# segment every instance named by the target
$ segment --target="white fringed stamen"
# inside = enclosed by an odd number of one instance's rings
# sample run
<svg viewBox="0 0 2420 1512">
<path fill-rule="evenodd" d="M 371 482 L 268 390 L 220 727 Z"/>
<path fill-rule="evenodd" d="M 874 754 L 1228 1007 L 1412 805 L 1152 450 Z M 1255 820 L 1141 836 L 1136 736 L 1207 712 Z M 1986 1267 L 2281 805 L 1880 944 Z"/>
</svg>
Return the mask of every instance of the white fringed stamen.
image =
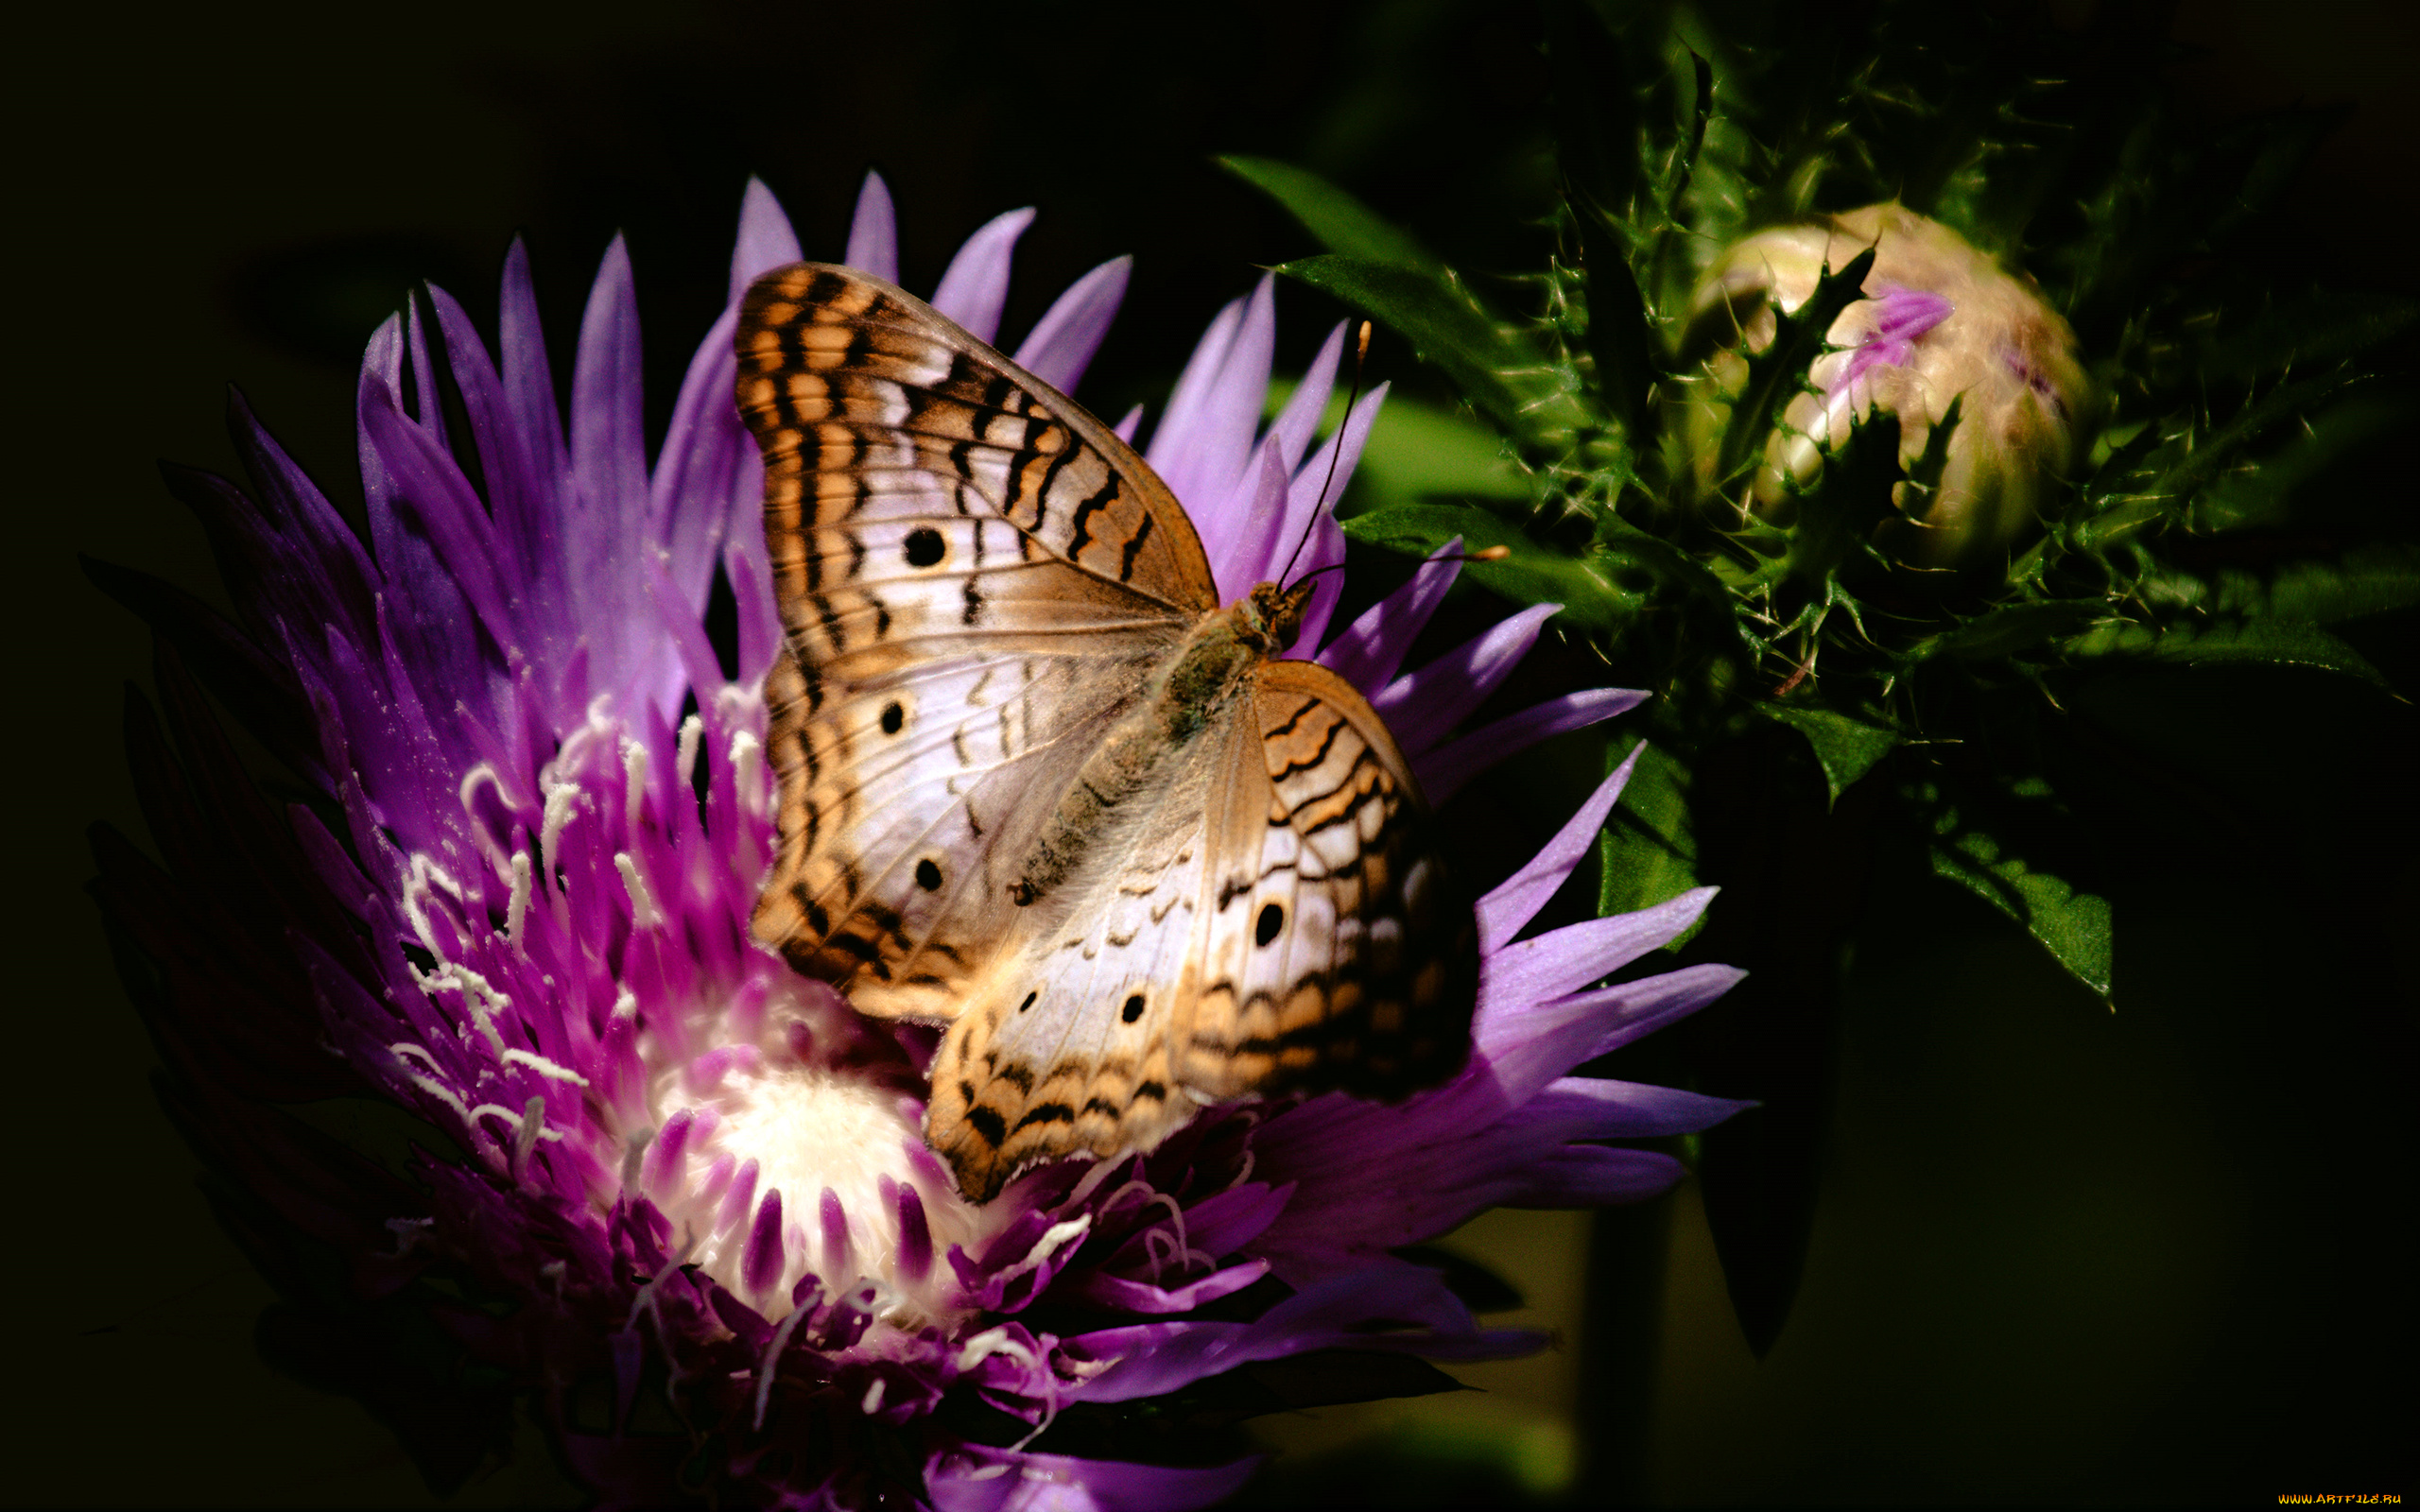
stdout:
<svg viewBox="0 0 2420 1512">
<path fill-rule="evenodd" d="M 695 782 L 697 765 L 702 740 L 702 724 L 699 716 L 693 713 L 684 718 L 679 732 L 676 752 L 676 770 L 681 785 L 684 788 L 692 787 Z"/>
<path fill-rule="evenodd" d="M 753 1404 L 753 1428 L 762 1429 L 778 1362 L 792 1335 L 813 1305 L 811 1300 L 792 1308 L 777 1327 L 768 1345 L 759 1367 Z"/>
<path fill-rule="evenodd" d="M 664 916 L 631 853 L 627 851 L 616 851 L 614 860 L 633 907 L 633 927 L 639 929 L 656 928 L 664 922 Z"/>
<path fill-rule="evenodd" d="M 648 760 L 647 748 L 626 737 L 622 748 L 625 782 L 625 831 L 633 837 L 641 832 L 645 810 Z"/>
<path fill-rule="evenodd" d="M 398 1042 L 389 1046 L 389 1051 L 401 1060 L 407 1057 L 415 1057 L 427 1065 L 431 1072 L 441 1075 L 445 1074 L 431 1053 L 424 1046 L 410 1042 Z"/>
<path fill-rule="evenodd" d="M 428 919 L 425 903 L 435 888 L 441 886 L 459 903 L 464 895 L 460 886 L 440 864 L 424 852 L 416 852 L 410 857 L 411 870 L 401 882 L 399 901 L 423 947 L 441 962 L 447 958 Z"/>
<path fill-rule="evenodd" d="M 466 774 L 458 787 L 458 799 L 464 813 L 474 843 L 500 877 L 509 876 L 510 863 L 504 847 L 478 813 L 475 802 L 475 795 L 482 786 L 493 788 L 500 806 L 510 815 L 515 806 L 493 763 L 480 762 Z"/>
<path fill-rule="evenodd" d="M 529 1051 L 512 1047 L 503 1050 L 501 1060 L 505 1065 L 521 1064 L 546 1077 L 570 1082 L 584 1089 L 590 1085 L 588 1079 L 580 1074 Z"/>
<path fill-rule="evenodd" d="M 527 851 L 514 853 L 510 858 L 510 887 L 504 929 L 505 936 L 516 945 L 522 945 L 522 932 L 527 917 L 532 888 L 532 867 L 530 857 Z"/>
<path fill-rule="evenodd" d="M 475 1136 L 484 1136 L 484 1130 L 480 1129 L 474 1112 L 456 1092 L 438 1080 L 416 1073 L 406 1073 L 407 1080 L 426 1093 L 447 1105 L 459 1118 L 465 1128 Z M 498 1109 L 509 1117 L 512 1117 L 509 1109 Z"/>
<path fill-rule="evenodd" d="M 1045 1264 L 1061 1246 L 1089 1231 L 1093 1215 L 1088 1211 L 1053 1226 L 1043 1234 L 1025 1257 L 1014 1264 L 996 1274 L 996 1280 L 1004 1283 Z"/>
<path fill-rule="evenodd" d="M 740 801 L 749 813 L 760 816 L 767 811 L 768 790 L 762 758 L 762 743 L 750 730 L 742 730 L 734 734 L 729 750 Z"/>
<path fill-rule="evenodd" d="M 561 868 L 560 840 L 563 830 L 575 816 L 582 796 L 575 783 L 548 782 L 544 786 L 545 798 L 542 823 L 540 846 L 550 874 Z"/>
</svg>

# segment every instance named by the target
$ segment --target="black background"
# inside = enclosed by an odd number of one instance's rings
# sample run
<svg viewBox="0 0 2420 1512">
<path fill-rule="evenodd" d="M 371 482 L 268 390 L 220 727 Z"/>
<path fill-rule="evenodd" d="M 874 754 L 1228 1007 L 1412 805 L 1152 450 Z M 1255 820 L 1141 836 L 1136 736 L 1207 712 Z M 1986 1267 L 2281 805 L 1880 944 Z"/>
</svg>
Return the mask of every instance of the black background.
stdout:
<svg viewBox="0 0 2420 1512">
<path fill-rule="evenodd" d="M 157 485 L 155 457 L 232 469 L 218 417 L 232 378 L 323 487 L 350 487 L 352 369 L 367 334 L 418 277 L 444 283 L 484 318 L 507 237 L 528 236 L 550 333 L 567 341 L 597 254 L 617 228 L 632 240 L 658 424 L 694 342 L 719 305 L 740 184 L 762 173 L 816 254 L 837 255 L 863 168 L 881 166 L 901 207 L 905 283 L 928 288 L 958 240 L 998 210 L 1034 203 L 1006 330 L 1094 262 L 1137 252 L 1134 291 L 1086 390 L 1107 411 L 1160 395 L 1202 323 L 1264 266 L 1311 249 L 1298 229 L 1207 163 L 1211 152 L 1264 152 L 1325 171 L 1469 268 L 1518 268 L 1543 252 L 1542 71 L 1529 8 L 1399 0 L 1385 4 L 568 7 L 56 8 L 11 39 L 8 511 L 20 587 L 10 594 L 16 868 L 6 999 L 16 1105 L 7 1183 L 10 1503 L 383 1504 L 425 1500 L 407 1463 L 360 1410 L 275 1376 L 252 1356 L 249 1331 L 266 1290 L 213 1225 L 147 1084 L 151 1051 L 110 969 L 83 883 L 91 820 L 141 833 L 118 743 L 122 685 L 147 681 L 147 635 L 81 579 L 80 551 L 217 594 L 199 530 Z M 2151 832 L 2123 858 L 2117 1015 L 2105 1014 L 1974 904 L 1931 886 L 1877 893 L 1852 983 L 1820 1215 L 1797 1312 L 1761 1365 L 1739 1343 L 1688 1191 L 1605 1235 L 1651 1252 L 1662 1301 L 1608 1332 L 1631 1347 L 1591 1366 L 1582 1500 L 2271 1502 L 2277 1491 L 2409 1492 L 2414 890 L 2410 707 L 2247 675 L 2197 689 L 2212 771 L 2264 793 L 2257 836 Z M 2420 151 L 2412 24 L 2394 6 L 2187 5 L 2175 34 L 2207 50 L 2174 69 L 2187 108 L 2211 118 L 2303 97 L 2359 105 L 2293 200 L 2298 254 L 2339 280 L 2410 290 Z M 484 1504 L 565 1494 L 536 1445 L 466 1496 Z M 1333 313 L 1288 290 L 1280 361 L 1300 362 Z M 1426 386 L 1380 344 L 1377 375 Z"/>
</svg>

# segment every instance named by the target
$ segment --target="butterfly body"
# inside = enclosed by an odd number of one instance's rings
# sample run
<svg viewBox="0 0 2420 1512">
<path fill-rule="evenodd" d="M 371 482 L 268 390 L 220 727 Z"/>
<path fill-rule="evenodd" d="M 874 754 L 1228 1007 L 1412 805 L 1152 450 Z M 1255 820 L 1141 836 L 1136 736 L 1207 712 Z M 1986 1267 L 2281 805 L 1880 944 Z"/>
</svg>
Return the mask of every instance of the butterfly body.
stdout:
<svg viewBox="0 0 2420 1512">
<path fill-rule="evenodd" d="M 1463 1060 L 1476 971 L 1471 909 L 1447 880 L 1407 764 L 1366 700 L 1325 668 L 1282 658 L 1298 630 L 1309 591 L 1267 583 L 1223 609 L 1193 525 L 1150 468 L 1099 421 L 900 289 L 845 269 L 803 264 L 766 276 L 749 293 L 738 330 L 739 404 L 767 458 L 767 530 L 786 644 L 768 686 L 780 844 L 753 927 L 802 970 L 837 983 L 860 1012 L 947 1022 L 932 1066 L 927 1137 L 974 1200 L 987 1200 L 1021 1168 L 1062 1155 L 1149 1149 L 1212 1102 L 1328 1087 L 1395 1096 L 1443 1079 Z"/>
</svg>

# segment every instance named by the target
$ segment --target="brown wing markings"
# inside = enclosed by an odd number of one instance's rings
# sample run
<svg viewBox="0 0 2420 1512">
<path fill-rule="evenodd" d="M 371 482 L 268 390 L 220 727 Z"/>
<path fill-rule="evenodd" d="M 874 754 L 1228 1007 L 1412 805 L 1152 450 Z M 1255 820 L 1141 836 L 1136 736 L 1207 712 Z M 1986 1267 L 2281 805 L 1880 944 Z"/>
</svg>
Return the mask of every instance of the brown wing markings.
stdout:
<svg viewBox="0 0 2420 1512">
<path fill-rule="evenodd" d="M 1004 767 L 1033 760 L 1080 732 L 1074 729 L 1015 747 L 1004 717 L 1001 760 L 991 766 L 955 775 L 973 778 L 968 792 L 955 792 L 924 828 L 899 844 L 896 853 L 870 877 L 851 868 L 812 893 L 809 905 L 841 920 L 822 940 L 801 942 L 805 959 L 825 962 L 827 975 L 832 974 L 823 952 L 834 945 L 856 956 L 858 964 L 842 969 L 844 978 L 871 969 L 877 979 L 887 982 L 905 975 L 927 951 L 948 952 L 954 966 L 964 967 L 967 954 L 935 937 L 953 902 L 981 885 L 982 872 L 964 868 L 948 880 L 932 925 L 912 936 L 899 927 L 903 917 L 872 899 L 905 869 L 911 868 L 927 845 L 960 811 L 968 814 L 970 829 L 979 839 L 981 833 L 973 820 L 972 789 Z M 868 787 L 935 752 L 943 742 L 929 739 L 919 750 L 901 749 L 890 764 L 860 774 L 862 780 L 845 791 L 852 801 Z M 857 919 L 870 917 L 868 929 L 851 933 Z M 955 746 L 962 728 L 954 724 L 948 743 Z M 966 973 L 962 969 L 949 974 L 948 981 L 961 981 Z M 1027 693 L 1020 691 L 1019 699 L 1030 712 Z"/>
<path fill-rule="evenodd" d="M 1408 765 L 1368 703 L 1339 678 L 1307 662 L 1277 662 L 1262 667 L 1259 697 L 1270 784 L 1269 823 L 1291 832 L 1300 848 L 1290 864 L 1258 866 L 1256 880 L 1235 892 L 1259 897 L 1269 880 L 1289 875 L 1297 886 L 1287 921 L 1309 886 L 1323 889 L 1338 918 L 1337 958 L 1322 970 L 1305 970 L 1287 955 L 1278 986 L 1246 993 L 1223 1024 L 1206 1017 L 1191 1025 L 1187 1044 L 1201 1058 L 1222 1057 L 1261 1093 L 1339 1088 L 1363 1095 L 1399 1097 L 1449 1077 L 1466 1055 L 1468 1020 L 1476 989 L 1475 921 L 1468 903 L 1451 892 Z M 1357 844 L 1339 858 L 1322 853 L 1319 840 L 1345 823 L 1356 823 Z M 1237 980 L 1223 967 L 1204 997 L 1235 1001 Z M 1404 895 L 1416 868 L 1425 888 L 1416 905 Z"/>
<path fill-rule="evenodd" d="M 774 449 L 779 438 L 761 403 L 769 391 L 753 378 L 800 365 L 800 358 L 829 339 L 814 328 L 842 323 L 865 334 L 865 350 L 851 363 L 831 363 L 822 371 L 853 384 L 860 373 L 946 393 L 959 405 L 977 405 L 1018 418 L 1021 436 L 1029 442 L 1061 427 L 1080 446 L 1059 443 L 1065 454 L 1092 453 L 1111 476 L 1122 479 L 1137 510 L 1156 521 L 1151 535 L 1167 542 L 1165 577 L 1137 590 L 1200 613 L 1216 608 L 1216 591 L 1197 537 L 1171 495 L 1128 445 L 1079 405 L 1049 390 L 1001 354 L 944 320 L 921 301 L 889 284 L 844 270 L 803 263 L 769 275 L 752 286 L 745 300 L 735 343 L 740 358 L 743 414 L 769 452 L 769 500 L 773 497 Z M 1135 576 L 1085 561 L 1079 568 L 1131 586 Z"/>
</svg>

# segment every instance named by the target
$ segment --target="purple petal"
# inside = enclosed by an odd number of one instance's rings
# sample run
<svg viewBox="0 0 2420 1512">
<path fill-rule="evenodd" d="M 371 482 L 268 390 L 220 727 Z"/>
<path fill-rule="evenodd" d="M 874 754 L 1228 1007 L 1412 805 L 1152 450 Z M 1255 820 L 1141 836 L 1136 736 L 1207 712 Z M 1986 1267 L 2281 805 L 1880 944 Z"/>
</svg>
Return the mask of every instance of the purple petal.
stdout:
<svg viewBox="0 0 2420 1512">
<path fill-rule="evenodd" d="M 520 457 L 529 471 L 530 496 L 535 509 L 556 515 L 569 471 L 569 459 L 525 246 L 517 237 L 508 249 L 500 293 L 499 331 L 504 419 L 516 434 Z"/>
<path fill-rule="evenodd" d="M 1199 457 L 1187 442 L 1195 418 L 1207 401 L 1243 321 L 1246 301 L 1239 299 L 1223 305 L 1195 347 L 1165 405 L 1145 456 L 1182 501 L 1195 485 L 1195 473 L 1201 471 Z"/>
<path fill-rule="evenodd" d="M 758 179 L 752 176 L 744 191 L 738 231 L 731 266 L 729 300 L 735 304 L 757 277 L 801 260 L 803 254 L 792 226 L 772 192 Z"/>
<path fill-rule="evenodd" d="M 1479 771 L 1551 736 L 1596 724 L 1637 706 L 1648 695 L 1638 690 L 1602 689 L 1581 692 L 1547 701 L 1492 723 L 1416 758 L 1412 765 L 1425 795 L 1432 805 L 1441 804 Z"/>
<path fill-rule="evenodd" d="M 391 388 L 366 373 L 359 396 L 358 418 L 365 495 L 382 566 L 435 627 L 440 639 L 453 641 L 460 652 L 471 653 L 459 607 L 467 602 L 499 646 L 517 644 L 517 628 L 496 573 L 496 554 L 491 524 L 469 482 L 434 437 L 405 416 Z M 424 647 L 431 661 L 458 665 L 454 655 Z M 475 683 L 479 674 L 467 670 L 457 688 Z"/>
<path fill-rule="evenodd" d="M 1236 526 L 1214 524 L 1229 498 L 1245 483 L 1270 378 L 1274 344 L 1273 275 L 1265 277 L 1246 301 L 1227 338 L 1219 346 L 1214 370 L 1199 376 L 1190 364 L 1154 436 L 1150 459 L 1204 532 L 1206 550 L 1213 531 L 1231 536 Z M 1196 353 L 1197 362 L 1226 325 L 1224 312 Z"/>
<path fill-rule="evenodd" d="M 777 1189 L 768 1191 L 756 1211 L 743 1254 L 742 1280 L 749 1293 L 762 1295 L 777 1280 L 786 1259 L 782 1229 L 783 1208 L 781 1194 Z"/>
<path fill-rule="evenodd" d="M 1388 390 L 1382 384 L 1357 403 L 1337 433 L 1289 479 L 1282 517 L 1248 535 L 1258 550 L 1245 554 L 1238 575 L 1247 586 L 1283 575 L 1289 580 L 1332 561 L 1318 560 L 1306 544 L 1298 558 L 1295 555 L 1315 519 L 1329 515 L 1335 499 L 1348 483 Z M 1340 531 L 1333 539 L 1334 563 L 1342 560 L 1342 538 Z M 1283 438 L 1273 429 L 1270 436 L 1271 450 L 1282 450 Z M 1318 644 L 1306 635 L 1306 644 Z"/>
<path fill-rule="evenodd" d="M 1253 472 L 1257 484 L 1249 498 L 1236 502 L 1219 515 L 1221 548 L 1210 550 L 1209 530 L 1199 514 L 1193 516 L 1198 528 L 1201 528 L 1221 603 L 1236 602 L 1263 579 L 1267 548 L 1282 519 L 1289 481 L 1282 456 L 1273 438 L 1261 445 Z"/>
<path fill-rule="evenodd" d="M 1703 998 L 1688 998 L 1698 988 L 1684 984 L 1683 989 L 1660 995 L 1637 993 L 1628 989 L 1636 984 L 1625 984 L 1573 997 L 1562 1005 L 1566 1011 L 1582 1010 L 1598 1016 L 1599 1037 L 1578 1054 L 1574 1066 L 1608 1054 L 1695 1011 L 1748 974 L 1739 969 L 1707 964 L 1667 975 L 1678 977 L 1692 972 L 1704 973 L 1700 980 L 1710 989 Z"/>
<path fill-rule="evenodd" d="M 1288 576 L 1289 581 L 1300 582 L 1305 574 L 1342 563 L 1345 553 L 1345 536 L 1332 515 L 1323 511 L 1313 520 L 1300 560 Z M 1326 572 L 1320 577 L 1305 609 L 1296 642 L 1300 646 L 1316 646 L 1323 637 L 1342 594 L 1344 576 L 1342 572 Z"/>
<path fill-rule="evenodd" d="M 1028 208 L 1003 213 L 977 230 L 962 246 L 944 273 L 929 303 L 984 342 L 994 340 L 1006 301 L 1014 243 L 1034 217 L 1035 212 Z"/>
<path fill-rule="evenodd" d="M 1109 1308 L 1131 1313 L 1160 1314 L 1186 1312 L 1242 1289 L 1269 1272 L 1266 1261 L 1253 1261 L 1223 1269 L 1187 1284 L 1172 1289 L 1095 1272 L 1087 1274 L 1070 1289 L 1076 1296 Z"/>
<path fill-rule="evenodd" d="M 936 1454 L 927 1465 L 925 1491 L 937 1512 L 1185 1512 L 1219 1503 L 1240 1489 L 1259 1467 L 1258 1455 L 1212 1468 L 1175 1467 L 1096 1460 L 992 1447 L 967 1441 Z"/>
<path fill-rule="evenodd" d="M 1686 1168 L 1676 1159 L 1659 1152 L 1583 1144 L 1567 1146 L 1545 1157 L 1522 1173 L 1522 1184 L 1505 1198 L 1507 1204 L 1530 1207 L 1578 1207 L 1620 1204 L 1644 1200 L 1669 1189 L 1686 1175 Z"/>
<path fill-rule="evenodd" d="M 1539 603 L 1505 620 L 1483 634 L 1383 688 L 1371 701 L 1408 755 L 1416 756 L 1440 744 L 1456 724 L 1486 699 L 1533 645 L 1546 620 L 1560 610 L 1561 605 Z"/>
<path fill-rule="evenodd" d="M 1540 1004 L 1595 981 L 1677 936 L 1692 924 L 1716 894 L 1715 888 L 1700 887 L 1648 909 L 1575 924 L 1512 944 L 1482 958 L 1478 1021 L 1483 1027 L 1495 1013 L 1518 1013 L 1524 1005 Z"/>
<path fill-rule="evenodd" d="M 897 1266 L 903 1277 L 912 1283 L 921 1281 L 931 1268 L 933 1250 L 928 1223 L 920 1194 L 912 1184 L 902 1184 L 896 1187 L 896 1205 L 899 1233 Z"/>
<path fill-rule="evenodd" d="M 1293 1186 L 1254 1181 L 1242 1184 L 1201 1200 L 1186 1210 L 1185 1220 L 1191 1246 L 1215 1256 L 1236 1253 L 1266 1228 L 1287 1206 L 1293 1193 Z"/>
<path fill-rule="evenodd" d="M 639 542 L 639 523 L 647 517 L 647 416 L 639 404 L 639 294 L 630 277 L 630 247 L 614 236 L 588 296 L 588 312 L 580 318 L 580 348 L 571 374 L 571 465 L 586 507 L 574 541 L 596 542 L 587 557 L 600 564 Z"/>
<path fill-rule="evenodd" d="M 856 206 L 843 260 L 845 265 L 892 284 L 898 281 L 897 235 L 893 205 L 886 184 L 878 173 L 869 170 Z"/>
<path fill-rule="evenodd" d="M 1127 288 L 1132 265 L 1132 257 L 1118 257 L 1095 267 L 1063 292 L 1030 332 L 1014 355 L 1013 361 L 1062 392 L 1071 394 L 1106 335 Z"/>
<path fill-rule="evenodd" d="M 1346 328 L 1341 322 L 1334 328 L 1270 430 L 1278 438 L 1289 469 L 1298 469 L 1332 394 Z"/>
<path fill-rule="evenodd" d="M 547 647 L 569 636 L 570 627 L 558 596 L 561 583 L 560 531 L 551 479 L 529 450 L 513 416 L 510 398 L 467 311 L 442 288 L 431 285 L 429 293 L 475 448 L 489 508 L 528 605 L 526 620 Z"/>
<path fill-rule="evenodd" d="M 1716 965 L 1700 965 L 1528 1007 L 1525 1011 L 1496 1015 L 1476 1039 L 1495 1087 L 1508 1105 L 1517 1107 L 1555 1078 L 1618 1045 L 1697 1010 L 1720 996 L 1746 974 L 1737 969 Z"/>
<path fill-rule="evenodd" d="M 441 446 L 450 449 L 436 374 L 418 297 L 406 300 L 409 362 L 413 384 L 414 402 L 412 408 L 416 420 Z"/>
<path fill-rule="evenodd" d="M 1636 747 L 1531 861 L 1478 902 L 1477 909 L 1481 955 L 1492 954 L 1509 943 L 1556 892 L 1590 850 L 1635 765 L 1643 746 Z"/>
<path fill-rule="evenodd" d="M 661 542 L 670 558 L 666 569 L 693 613 L 704 611 L 715 562 L 728 530 L 761 508 L 761 456 L 739 421 L 732 398 L 736 365 L 732 344 L 737 310 L 726 309 L 693 356 L 673 411 L 649 491 L 650 538 Z M 744 472 L 755 487 L 742 494 Z M 743 469 L 744 460 L 758 463 L 754 470 Z"/>
<path fill-rule="evenodd" d="M 1461 571 L 1461 538 L 1457 536 L 1439 548 L 1405 584 L 1365 611 L 1317 658 L 1368 696 L 1374 696 L 1392 679 L 1418 635 Z"/>
<path fill-rule="evenodd" d="M 1118 1401 L 1160 1395 L 1201 1378 L 1253 1362 L 1333 1347 L 1391 1348 L 1451 1356 L 1462 1349 L 1501 1344 L 1474 1329 L 1467 1312 L 1432 1273 L 1400 1263 L 1331 1277 L 1305 1288 L 1249 1323 L 1186 1322 L 1138 1325 L 1094 1332 L 1064 1340 L 1062 1347 L 1109 1366 L 1069 1395 L 1087 1401 Z M 1424 1332 L 1407 1335 L 1368 1332 L 1374 1324 L 1422 1328 Z"/>
<path fill-rule="evenodd" d="M 1699 1132 L 1757 1104 L 1752 1101 L 1716 1097 L 1684 1090 L 1604 1078 L 1564 1077 L 1550 1083 L 1524 1112 L 1538 1115 L 1578 1114 L 1568 1138 L 1590 1140 L 1639 1140 Z"/>
<path fill-rule="evenodd" d="M 845 1279 L 854 1272 L 855 1263 L 845 1210 L 836 1191 L 828 1186 L 822 1190 L 819 1206 L 819 1216 L 826 1265 L 832 1275 Z"/>
<path fill-rule="evenodd" d="M 737 622 L 738 680 L 747 686 L 760 684 L 770 668 L 781 642 L 782 628 L 769 587 L 770 576 L 764 532 L 760 530 L 735 531 L 724 549 L 724 570 L 734 591 Z M 748 455 L 737 487 L 746 495 L 761 495 L 761 459 Z"/>
</svg>

